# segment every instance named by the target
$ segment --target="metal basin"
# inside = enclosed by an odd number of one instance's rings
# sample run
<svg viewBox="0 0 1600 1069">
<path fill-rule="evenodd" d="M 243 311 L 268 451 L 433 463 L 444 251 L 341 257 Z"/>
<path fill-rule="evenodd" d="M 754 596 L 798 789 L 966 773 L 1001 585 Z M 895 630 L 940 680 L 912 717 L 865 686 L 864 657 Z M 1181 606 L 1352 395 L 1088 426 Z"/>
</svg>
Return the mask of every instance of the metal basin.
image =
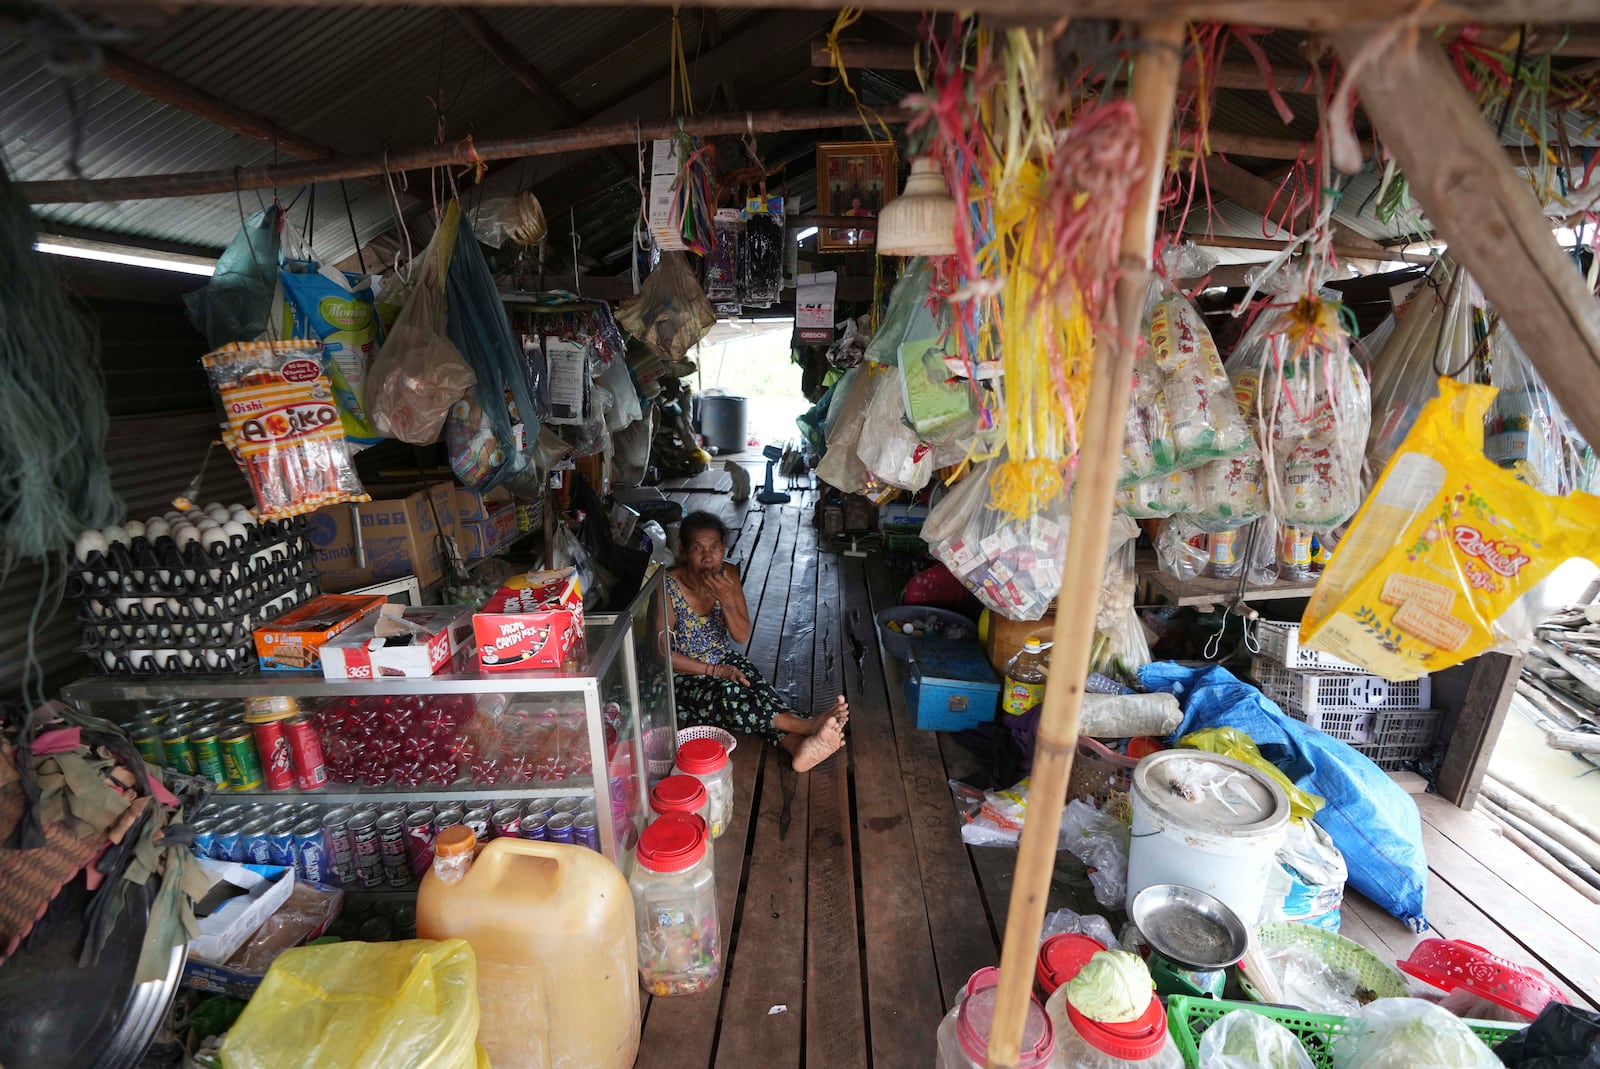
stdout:
<svg viewBox="0 0 1600 1069">
<path fill-rule="evenodd" d="M 1194 888 L 1176 884 L 1156 884 L 1139 891 L 1132 905 L 1131 918 L 1154 950 L 1171 961 L 1195 970 L 1216 970 L 1238 963 L 1248 946 L 1248 931 L 1236 914 L 1216 898 Z"/>
</svg>

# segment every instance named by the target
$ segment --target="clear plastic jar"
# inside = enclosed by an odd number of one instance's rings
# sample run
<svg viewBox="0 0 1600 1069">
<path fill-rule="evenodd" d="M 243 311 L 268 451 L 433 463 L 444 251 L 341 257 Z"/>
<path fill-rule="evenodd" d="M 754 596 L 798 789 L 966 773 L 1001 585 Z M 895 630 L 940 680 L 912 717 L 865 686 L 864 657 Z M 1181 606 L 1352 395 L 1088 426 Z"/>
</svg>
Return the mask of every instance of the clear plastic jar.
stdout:
<svg viewBox="0 0 1600 1069">
<path fill-rule="evenodd" d="M 477 842 L 475 833 L 465 825 L 458 825 L 444 829 L 436 836 L 433 847 L 432 871 L 442 882 L 452 885 L 460 883 L 466 875 L 474 859 Z"/>
<path fill-rule="evenodd" d="M 681 774 L 667 776 L 657 782 L 651 790 L 650 799 L 652 811 L 658 816 L 673 812 L 699 815 L 709 828 L 711 823 L 710 797 L 705 785 L 696 776 Z"/>
<path fill-rule="evenodd" d="M 734 798 L 731 766 L 727 751 L 716 739 L 703 738 L 686 741 L 678 749 L 674 773 L 692 776 L 701 782 L 708 794 L 709 820 L 712 838 L 720 838 L 731 820 Z"/>
<path fill-rule="evenodd" d="M 1152 1011 L 1138 1021 L 1120 1025 L 1099 1025 L 1070 1010 L 1067 1001 L 1067 986 L 1063 985 L 1050 996 L 1045 1008 L 1055 1030 L 1057 1067 L 1061 1069 L 1184 1069 L 1185 1063 L 1168 1029 L 1165 1013 L 1158 999 L 1152 998 Z"/>
<path fill-rule="evenodd" d="M 721 956 L 714 880 L 705 825 L 689 815 L 666 813 L 641 832 L 629 884 L 634 903 L 640 977 L 646 990 L 659 997 L 705 991 L 720 975 Z"/>
<path fill-rule="evenodd" d="M 938 1069 L 984 1069 L 998 983 L 998 969 L 989 967 L 976 972 L 968 981 L 961 1000 L 941 1022 L 937 1033 Z M 1054 1026 L 1036 997 L 1030 996 L 1018 1063 L 1019 1069 L 1043 1069 L 1060 1065 L 1055 1052 Z"/>
</svg>

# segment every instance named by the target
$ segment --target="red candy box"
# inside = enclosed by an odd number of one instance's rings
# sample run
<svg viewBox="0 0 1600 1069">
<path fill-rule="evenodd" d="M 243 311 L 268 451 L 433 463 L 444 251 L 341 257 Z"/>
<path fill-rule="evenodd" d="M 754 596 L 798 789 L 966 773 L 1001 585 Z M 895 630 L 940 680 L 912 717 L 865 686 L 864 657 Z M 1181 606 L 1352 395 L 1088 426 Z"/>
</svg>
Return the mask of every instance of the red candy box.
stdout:
<svg viewBox="0 0 1600 1069">
<path fill-rule="evenodd" d="M 583 636 L 582 598 L 575 569 L 569 568 L 550 571 L 531 572 L 514 578 L 501 587 L 472 619 L 480 666 L 487 671 L 535 668 L 561 668 Z"/>
</svg>

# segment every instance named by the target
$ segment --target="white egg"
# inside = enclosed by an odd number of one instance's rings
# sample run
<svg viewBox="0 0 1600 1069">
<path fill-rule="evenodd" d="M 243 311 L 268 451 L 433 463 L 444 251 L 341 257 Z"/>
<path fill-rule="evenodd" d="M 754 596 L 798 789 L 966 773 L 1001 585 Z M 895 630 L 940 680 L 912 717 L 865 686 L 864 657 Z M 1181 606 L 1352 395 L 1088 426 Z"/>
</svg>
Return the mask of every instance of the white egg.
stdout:
<svg viewBox="0 0 1600 1069">
<path fill-rule="evenodd" d="M 165 603 L 163 598 L 155 597 L 149 597 L 141 600 L 140 604 L 147 619 L 155 617 Z"/>
<path fill-rule="evenodd" d="M 208 551 L 216 547 L 226 548 L 228 542 L 228 537 L 224 529 L 219 526 L 214 526 L 202 532 L 203 541 Z"/>
<path fill-rule="evenodd" d="M 173 536 L 181 549 L 198 540 L 199 536 L 198 528 L 190 524 L 184 524 L 174 529 Z"/>
<path fill-rule="evenodd" d="M 196 655 L 190 650 L 185 649 L 178 652 L 178 658 L 182 667 L 187 668 L 191 668 L 195 666 L 196 660 Z"/>
<path fill-rule="evenodd" d="M 131 540 L 126 530 L 122 527 L 118 525 L 113 525 L 103 529 L 102 533 L 108 543 L 125 545 Z"/>
<path fill-rule="evenodd" d="M 92 529 L 84 532 L 78 537 L 75 547 L 75 555 L 80 562 L 87 562 L 91 552 L 107 553 L 108 547 L 108 541 L 99 530 Z"/>
<path fill-rule="evenodd" d="M 219 502 L 214 501 L 204 505 L 202 511 L 209 513 L 216 509 L 221 509 L 226 511 L 226 507 Z"/>
<path fill-rule="evenodd" d="M 145 526 L 145 537 L 151 541 L 169 536 L 171 532 L 171 526 L 163 519 L 153 519 Z"/>
<path fill-rule="evenodd" d="M 243 539 L 248 537 L 248 533 L 243 523 L 235 519 L 230 521 L 223 526 L 224 532 L 230 540 L 236 538 Z"/>
<path fill-rule="evenodd" d="M 134 520 L 130 520 L 125 524 L 125 529 L 130 539 L 142 537 L 146 535 L 146 524 L 140 521 Z"/>
<path fill-rule="evenodd" d="M 215 508 L 209 508 L 205 511 L 207 516 L 218 523 L 226 523 L 231 517 L 230 511 L 226 508 L 219 506 Z"/>
<path fill-rule="evenodd" d="M 212 530 L 220 530 L 222 525 L 217 521 L 209 517 L 203 517 L 195 525 L 197 530 L 203 534 L 207 531 Z"/>
<path fill-rule="evenodd" d="M 176 525 L 184 521 L 184 515 L 182 512 L 175 510 L 168 510 L 163 517 L 169 525 Z"/>
</svg>

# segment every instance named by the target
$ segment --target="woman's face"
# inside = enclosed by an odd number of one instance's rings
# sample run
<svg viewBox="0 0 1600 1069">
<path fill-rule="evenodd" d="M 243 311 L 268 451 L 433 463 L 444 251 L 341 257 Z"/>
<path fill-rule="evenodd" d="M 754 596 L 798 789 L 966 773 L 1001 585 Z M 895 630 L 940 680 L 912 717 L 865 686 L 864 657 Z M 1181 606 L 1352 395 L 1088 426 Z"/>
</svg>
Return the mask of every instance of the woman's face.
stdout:
<svg viewBox="0 0 1600 1069">
<path fill-rule="evenodd" d="M 693 532 L 685 548 L 687 561 L 693 570 L 703 573 L 713 573 L 719 571 L 723 564 L 724 546 L 722 538 L 715 530 L 700 529 Z"/>
</svg>

